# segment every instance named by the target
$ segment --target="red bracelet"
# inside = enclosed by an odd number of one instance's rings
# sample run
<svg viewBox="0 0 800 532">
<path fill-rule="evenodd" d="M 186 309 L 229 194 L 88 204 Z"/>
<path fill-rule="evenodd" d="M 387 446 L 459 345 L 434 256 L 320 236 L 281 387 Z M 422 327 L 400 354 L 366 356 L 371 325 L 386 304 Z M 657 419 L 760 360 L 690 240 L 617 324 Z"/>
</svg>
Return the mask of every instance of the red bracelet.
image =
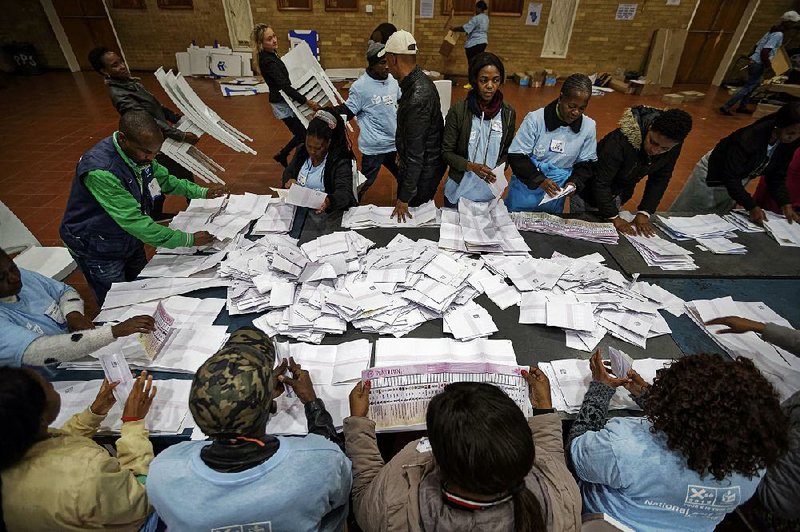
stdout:
<svg viewBox="0 0 800 532">
<path fill-rule="evenodd" d="M 139 420 L 145 419 L 141 417 L 123 416 L 121 419 L 123 423 L 128 422 L 141 421 Z"/>
</svg>

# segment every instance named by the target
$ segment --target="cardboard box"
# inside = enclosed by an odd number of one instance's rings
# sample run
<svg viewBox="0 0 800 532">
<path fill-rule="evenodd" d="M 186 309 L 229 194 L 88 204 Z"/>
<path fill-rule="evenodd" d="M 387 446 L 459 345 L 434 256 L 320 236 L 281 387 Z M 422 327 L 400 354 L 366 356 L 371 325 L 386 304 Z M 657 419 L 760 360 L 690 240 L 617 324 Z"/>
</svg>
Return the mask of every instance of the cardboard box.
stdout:
<svg viewBox="0 0 800 532">
<path fill-rule="evenodd" d="M 616 91 L 620 92 L 624 94 L 632 94 L 634 90 L 627 81 L 623 81 L 615 78 L 612 78 L 609 83 L 608 86 Z"/>
<path fill-rule="evenodd" d="M 696 91 L 681 91 L 677 94 L 684 96 L 684 102 L 692 102 L 697 101 L 705 97 L 705 93 L 700 92 Z"/>
<path fill-rule="evenodd" d="M 450 30 L 448 30 L 447 34 L 446 34 L 440 47 L 439 53 L 444 56 L 449 56 L 452 51 L 457 43 L 458 39 L 458 34 Z"/>
<path fill-rule="evenodd" d="M 645 96 L 652 95 L 660 93 L 661 88 L 660 84 L 647 81 L 648 80 L 630 80 L 629 85 L 633 90 L 633 94 Z"/>
<path fill-rule="evenodd" d="M 756 108 L 752 116 L 755 119 L 761 118 L 766 115 L 771 114 L 779 110 L 781 106 L 777 105 L 770 104 L 764 103 L 759 103 Z"/>
<path fill-rule="evenodd" d="M 772 68 L 776 75 L 783 75 L 791 69 L 791 62 L 783 46 L 777 50 L 777 51 L 772 61 Z"/>
<path fill-rule="evenodd" d="M 678 104 L 683 103 L 684 99 L 683 95 L 675 93 L 670 94 L 666 94 L 662 97 L 661 101 L 665 103 L 675 105 L 673 104 Z"/>
</svg>

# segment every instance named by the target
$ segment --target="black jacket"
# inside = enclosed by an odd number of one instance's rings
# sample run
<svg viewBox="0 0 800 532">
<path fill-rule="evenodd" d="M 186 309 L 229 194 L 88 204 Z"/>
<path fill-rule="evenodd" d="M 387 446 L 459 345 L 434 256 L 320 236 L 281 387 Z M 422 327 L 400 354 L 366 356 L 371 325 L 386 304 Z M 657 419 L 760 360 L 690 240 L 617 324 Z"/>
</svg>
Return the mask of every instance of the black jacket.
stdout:
<svg viewBox="0 0 800 532">
<path fill-rule="evenodd" d="M 289 98 L 300 104 L 305 104 L 308 99 L 292 87 L 287 68 L 283 62 L 275 52 L 269 52 L 262 50 L 258 56 L 260 72 L 269 88 L 269 102 L 274 103 L 278 103 L 284 101 L 279 91 L 283 90 Z"/>
<path fill-rule="evenodd" d="M 768 190 L 778 205 L 782 206 L 790 203 L 789 194 L 786 185 L 786 172 L 795 150 L 800 146 L 800 140 L 790 144 L 781 143 L 775 150 L 771 159 L 767 160 L 767 150 L 772 133 L 775 127 L 775 115 L 769 115 L 752 124 L 737 130 L 720 141 L 709 156 L 706 184 L 713 187 L 725 186 L 731 198 L 743 207 L 749 210 L 757 205 L 741 181 L 749 177 L 756 177 L 762 170 Z"/>
<path fill-rule="evenodd" d="M 330 203 L 326 213 L 347 209 L 358 204 L 353 192 L 353 171 L 351 154 L 345 154 L 338 156 L 328 152 L 323 175 L 324 188 L 330 199 Z M 308 158 L 308 153 L 304 145 L 300 145 L 297 149 L 292 160 L 282 174 L 282 183 L 284 187 L 289 179 L 297 179 L 302 168 Z"/>
<path fill-rule="evenodd" d="M 183 141 L 185 133 L 176 128 L 172 124 L 176 123 L 180 117 L 170 109 L 165 107 L 140 83 L 138 78 L 131 78 L 127 80 L 120 80 L 108 78 L 106 83 L 112 103 L 120 115 L 133 110 L 145 111 L 153 117 L 165 137 L 178 141 Z"/>
<path fill-rule="evenodd" d="M 655 213 L 671 178 L 675 165 L 683 144 L 679 144 L 667 152 L 650 158 L 643 149 L 643 141 L 652 122 L 662 111 L 658 109 L 644 106 L 636 106 L 625 111 L 619 123 L 620 127 L 606 135 L 598 144 L 597 152 L 598 160 L 594 167 L 593 177 L 580 194 L 587 203 L 598 208 L 601 216 L 609 218 L 619 215 L 614 198 L 619 196 L 623 204 L 631 198 L 638 182 L 648 175 L 643 197 L 638 207 L 638 211 L 645 211 L 651 214 Z"/>
<path fill-rule="evenodd" d="M 396 145 L 399 162 L 398 180 L 399 184 L 397 198 L 406 204 L 416 196 L 418 185 L 421 181 L 435 180 L 440 181 L 444 173 L 444 166 L 441 154 L 444 124 L 438 92 L 434 85 L 420 68 L 417 67 L 399 83 L 402 95 L 398 103 L 397 116 Z"/>
</svg>

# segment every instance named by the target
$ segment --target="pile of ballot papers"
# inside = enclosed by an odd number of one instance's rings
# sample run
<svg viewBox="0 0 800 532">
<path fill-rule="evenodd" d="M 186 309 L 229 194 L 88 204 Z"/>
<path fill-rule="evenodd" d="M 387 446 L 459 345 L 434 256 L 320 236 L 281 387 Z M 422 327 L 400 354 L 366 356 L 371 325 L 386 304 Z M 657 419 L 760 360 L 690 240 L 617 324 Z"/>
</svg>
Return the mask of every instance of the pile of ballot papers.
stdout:
<svg viewBox="0 0 800 532">
<path fill-rule="evenodd" d="M 618 232 L 612 223 L 598 223 L 575 219 L 567 219 L 551 214 L 543 212 L 515 212 L 510 215 L 519 231 L 529 231 L 560 236 L 604 244 L 618 244 Z"/>
<path fill-rule="evenodd" d="M 441 219 L 441 213 L 432 200 L 422 205 L 409 208 L 409 215 L 404 222 L 398 222 L 397 217 L 391 218 L 394 207 L 380 207 L 373 205 L 363 205 L 352 207 L 343 214 L 341 225 L 345 228 L 354 229 L 363 229 L 375 227 L 434 227 L 439 226 Z"/>
<path fill-rule="evenodd" d="M 683 241 L 695 239 L 698 243 L 700 248 L 716 254 L 745 254 L 747 251 L 744 245 L 729 240 L 736 237 L 736 233 L 739 229 L 739 225 L 728 220 L 716 214 L 704 214 L 687 217 L 673 217 L 657 216 L 657 222 L 667 235 L 678 241 Z"/>
<path fill-rule="evenodd" d="M 778 242 L 780 246 L 793 247 L 800 247 L 800 223 L 795 222 L 791 223 L 786 219 L 775 214 L 767 214 L 768 218 L 764 223 L 767 232 Z"/>
<path fill-rule="evenodd" d="M 553 406 L 556 410 L 573 414 L 578 412 L 583 401 L 584 396 L 592 380 L 592 376 L 588 360 L 574 359 L 566 359 L 537 364 L 547 376 L 550 382 Z M 647 358 L 632 361 L 632 367 L 645 381 L 652 383 L 657 371 L 670 365 L 672 360 Z M 627 409 L 640 410 L 639 406 L 635 402 L 629 392 L 622 387 L 618 387 L 610 403 L 609 409 Z"/>
<path fill-rule="evenodd" d="M 647 265 L 651 267 L 657 267 L 663 270 L 693 270 L 698 268 L 692 257 L 692 251 L 686 249 L 659 236 L 648 237 L 640 235 L 633 235 L 625 234 L 625 236 L 642 257 Z"/>
<path fill-rule="evenodd" d="M 732 357 L 742 356 L 751 359 L 755 365 L 775 387 L 782 399 L 786 399 L 800 388 L 800 358 L 779 347 L 764 341 L 756 332 L 748 332 L 741 334 L 717 334 L 728 327 L 721 325 L 704 325 L 709 321 L 720 317 L 737 316 L 765 323 L 772 323 L 787 327 L 792 327 L 788 321 L 762 302 L 748 302 L 734 301 L 730 296 L 711 300 L 698 300 L 687 302 L 686 306 L 688 314 L 697 325 L 708 334 L 711 339 Z"/>
<path fill-rule="evenodd" d="M 748 233 L 754 233 L 765 232 L 764 228 L 750 221 L 748 211 L 734 210 L 727 214 L 723 215 L 722 218 L 736 227 L 737 231 Z"/>
<path fill-rule="evenodd" d="M 513 222 L 503 201 L 496 199 L 489 202 L 474 202 L 465 198 L 460 198 L 457 210 L 445 209 L 442 213 L 439 247 L 448 250 L 473 253 L 526 254 L 530 251 Z"/>
</svg>

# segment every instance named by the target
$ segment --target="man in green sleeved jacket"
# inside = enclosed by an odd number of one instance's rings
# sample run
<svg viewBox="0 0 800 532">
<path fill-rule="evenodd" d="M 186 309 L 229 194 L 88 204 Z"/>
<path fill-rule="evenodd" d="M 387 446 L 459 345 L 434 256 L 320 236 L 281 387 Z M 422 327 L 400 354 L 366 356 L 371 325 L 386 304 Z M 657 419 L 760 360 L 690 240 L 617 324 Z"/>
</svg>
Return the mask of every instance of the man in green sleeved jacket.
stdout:
<svg viewBox="0 0 800 532">
<path fill-rule="evenodd" d="M 154 160 L 163 142 L 163 136 L 154 119 L 145 111 L 131 111 L 120 117 L 119 128 L 113 135 L 102 140 L 83 155 L 78 163 L 66 209 L 60 228 L 60 236 L 80 267 L 101 306 L 112 283 L 135 280 L 147 262 L 143 244 L 159 247 L 173 248 L 209 244 L 214 237 L 204 231 L 191 234 L 161 226 L 152 219 L 153 200 L 164 192 L 184 196 L 191 199 L 217 197 L 228 192 L 222 187 L 205 188 L 185 180 L 179 180 Z"/>
</svg>

